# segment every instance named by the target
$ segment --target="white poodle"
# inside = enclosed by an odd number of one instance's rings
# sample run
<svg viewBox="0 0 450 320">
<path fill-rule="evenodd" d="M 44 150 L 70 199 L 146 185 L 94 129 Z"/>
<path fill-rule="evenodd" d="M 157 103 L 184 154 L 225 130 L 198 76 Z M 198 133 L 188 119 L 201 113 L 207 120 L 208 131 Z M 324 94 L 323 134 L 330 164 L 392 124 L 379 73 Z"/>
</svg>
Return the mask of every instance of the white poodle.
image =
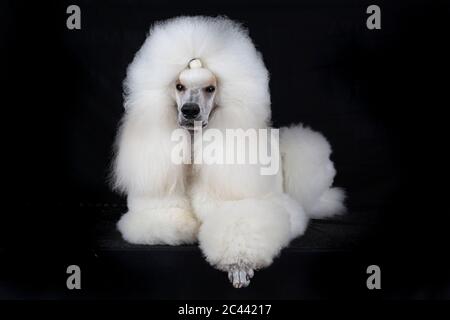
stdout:
<svg viewBox="0 0 450 320">
<path fill-rule="evenodd" d="M 336 170 L 329 158 L 331 150 L 327 140 L 320 134 L 300 125 L 281 129 L 279 149 L 282 161 L 280 170 L 274 175 L 262 175 L 257 166 L 249 164 L 177 164 L 171 159 L 175 143 L 171 137 L 175 130 L 182 130 L 188 134 L 196 130 L 196 124 L 200 123 L 204 133 L 211 129 L 222 131 L 229 129 L 265 129 L 269 127 L 271 113 L 270 109 L 269 76 L 261 55 L 255 48 L 246 30 L 239 24 L 223 17 L 198 17 L 179 17 L 155 24 L 151 29 L 148 37 L 129 67 L 125 85 L 125 112 L 118 137 L 114 170 L 115 188 L 127 194 L 128 212 L 119 220 L 118 227 L 125 240 L 137 244 L 161 244 L 178 245 L 198 242 L 207 261 L 215 267 L 226 272 L 235 287 L 247 286 L 255 270 L 269 266 L 273 260 L 290 241 L 304 232 L 309 219 L 328 217 L 344 210 L 342 190 L 331 187 Z"/>
</svg>

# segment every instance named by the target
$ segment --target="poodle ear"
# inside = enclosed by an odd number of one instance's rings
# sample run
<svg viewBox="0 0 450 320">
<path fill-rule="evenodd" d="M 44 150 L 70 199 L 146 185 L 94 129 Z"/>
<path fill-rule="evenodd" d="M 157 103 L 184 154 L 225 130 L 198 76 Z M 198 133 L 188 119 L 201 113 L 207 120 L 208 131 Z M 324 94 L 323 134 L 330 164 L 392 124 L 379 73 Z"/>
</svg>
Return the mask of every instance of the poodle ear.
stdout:
<svg viewBox="0 0 450 320">
<path fill-rule="evenodd" d="M 164 89 L 157 90 L 144 90 L 136 92 L 133 92 L 124 96 L 124 103 L 125 115 L 134 121 L 141 124 L 140 128 L 144 131 L 152 127 L 158 127 L 167 128 L 165 127 L 175 128 L 177 121 L 177 113 L 175 100 L 170 93 L 170 90 Z"/>
<path fill-rule="evenodd" d="M 170 160 L 171 142 L 170 138 L 173 131 L 177 126 L 177 112 L 174 106 L 174 100 L 165 89 L 141 90 L 140 86 L 128 79 L 124 83 L 124 104 L 125 112 L 121 121 L 115 143 L 113 164 L 111 170 L 110 181 L 113 189 L 124 194 L 136 193 L 159 194 L 162 189 L 166 189 L 168 184 L 179 185 L 181 173 L 179 167 L 174 167 Z"/>
<path fill-rule="evenodd" d="M 115 153 L 112 171 L 111 180 L 113 188 L 118 191 L 127 194 L 143 194 L 156 196 L 173 192 L 184 188 L 184 178 L 182 165 L 176 164 L 171 160 L 172 152 L 175 143 L 172 139 L 172 133 L 176 125 L 169 126 L 167 122 L 162 121 L 157 126 L 146 120 L 150 118 L 148 114 L 144 115 L 140 112 L 136 112 L 135 108 L 140 108 L 143 106 L 133 105 L 123 117 L 115 145 Z"/>
</svg>

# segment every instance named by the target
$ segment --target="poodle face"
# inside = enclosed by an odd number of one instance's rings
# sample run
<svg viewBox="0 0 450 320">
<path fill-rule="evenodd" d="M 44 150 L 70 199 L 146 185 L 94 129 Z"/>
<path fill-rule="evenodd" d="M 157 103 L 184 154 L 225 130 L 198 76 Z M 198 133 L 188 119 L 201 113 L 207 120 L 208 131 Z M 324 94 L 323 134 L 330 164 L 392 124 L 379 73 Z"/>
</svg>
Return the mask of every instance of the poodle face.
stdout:
<svg viewBox="0 0 450 320">
<path fill-rule="evenodd" d="M 211 113 L 215 106 L 215 99 L 217 88 L 216 78 L 209 70 L 202 68 L 197 69 L 187 69 L 181 73 L 175 85 L 175 93 L 178 115 L 178 125 L 186 129 L 191 130 L 202 127 L 206 127 Z"/>
</svg>

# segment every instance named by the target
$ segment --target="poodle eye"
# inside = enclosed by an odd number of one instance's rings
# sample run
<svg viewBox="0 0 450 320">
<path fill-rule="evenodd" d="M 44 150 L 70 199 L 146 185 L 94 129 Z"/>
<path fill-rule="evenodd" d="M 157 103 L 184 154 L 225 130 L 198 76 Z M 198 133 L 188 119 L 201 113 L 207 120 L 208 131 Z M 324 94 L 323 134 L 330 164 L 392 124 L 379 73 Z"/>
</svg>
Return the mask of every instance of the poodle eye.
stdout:
<svg viewBox="0 0 450 320">
<path fill-rule="evenodd" d="M 176 88 L 178 91 L 182 91 L 186 88 L 181 84 L 177 84 L 176 87 Z"/>
<path fill-rule="evenodd" d="M 211 85 L 211 86 L 206 87 L 205 90 L 206 92 L 211 93 L 215 91 L 215 87 Z"/>
</svg>

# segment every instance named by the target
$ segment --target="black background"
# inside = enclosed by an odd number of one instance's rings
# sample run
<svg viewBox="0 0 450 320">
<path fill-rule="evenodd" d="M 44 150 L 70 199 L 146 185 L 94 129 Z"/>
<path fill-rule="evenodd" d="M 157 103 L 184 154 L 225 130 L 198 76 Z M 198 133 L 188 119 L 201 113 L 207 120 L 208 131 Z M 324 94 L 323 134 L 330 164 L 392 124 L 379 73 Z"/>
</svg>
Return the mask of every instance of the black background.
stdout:
<svg viewBox="0 0 450 320">
<path fill-rule="evenodd" d="M 34 4 L 18 1 L 2 3 L 1 10 L 2 91 L 2 190 L 0 272 L 0 298 L 272 298 L 450 298 L 447 223 L 447 119 L 449 75 L 446 69 L 449 9 L 445 1 L 276 1 L 270 2 L 224 1 L 164 1 L 114 0 L 110 1 L 50 1 Z M 98 250 L 98 225 L 106 214 L 113 223 L 125 209 L 125 199 L 111 192 L 107 182 L 116 128 L 123 112 L 122 85 L 127 66 L 143 42 L 152 22 L 184 14 L 226 15 L 244 23 L 263 57 L 271 76 L 272 114 L 275 127 L 299 121 L 325 134 L 334 149 L 333 157 L 338 173 L 334 184 L 347 190 L 349 212 L 336 222 L 365 230 L 337 253 L 302 252 L 296 263 L 294 250 L 286 253 L 249 288 L 239 291 L 232 289 L 223 274 L 213 271 L 202 259 L 199 252 L 185 247 L 135 250 L 129 249 L 116 252 Z M 79 292 L 65 290 L 65 269 L 70 263 L 82 266 L 84 289 Z M 383 272 L 383 290 L 376 292 L 365 289 L 365 266 L 379 263 Z M 66 9 L 71 3 L 81 6 L 82 30 L 67 30 Z M 382 30 L 368 30 L 366 8 L 371 4 L 380 5 L 382 13 Z M 351 237 L 345 233 L 335 235 L 341 238 Z"/>
</svg>

